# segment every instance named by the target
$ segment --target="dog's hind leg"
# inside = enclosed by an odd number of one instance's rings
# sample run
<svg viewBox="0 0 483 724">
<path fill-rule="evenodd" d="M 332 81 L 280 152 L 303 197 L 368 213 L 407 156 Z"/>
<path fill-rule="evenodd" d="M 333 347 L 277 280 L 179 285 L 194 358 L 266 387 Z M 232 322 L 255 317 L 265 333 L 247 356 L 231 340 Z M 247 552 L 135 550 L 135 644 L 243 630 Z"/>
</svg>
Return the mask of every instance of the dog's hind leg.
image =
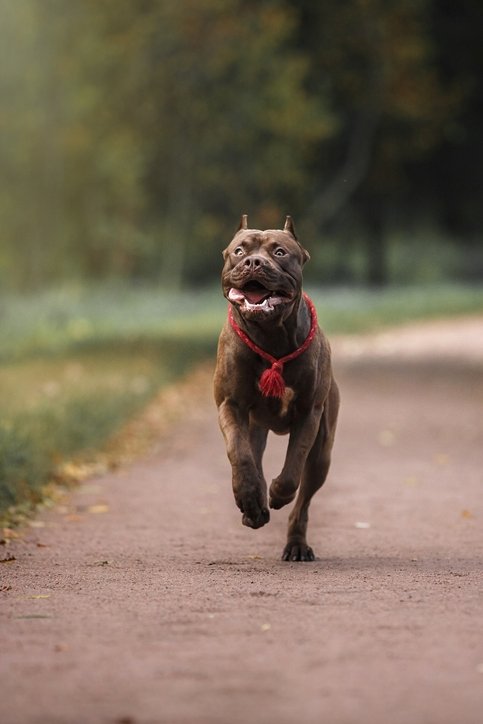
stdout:
<svg viewBox="0 0 483 724">
<path fill-rule="evenodd" d="M 313 496 L 325 481 L 330 467 L 331 454 L 335 433 L 339 403 L 339 395 L 337 385 L 333 382 L 320 424 L 316 439 L 305 464 L 302 480 L 294 507 L 290 514 L 289 519 L 287 542 L 281 558 L 286 561 L 313 561 L 315 557 L 312 549 L 307 543 L 306 535 L 308 522 L 308 509 Z"/>
</svg>

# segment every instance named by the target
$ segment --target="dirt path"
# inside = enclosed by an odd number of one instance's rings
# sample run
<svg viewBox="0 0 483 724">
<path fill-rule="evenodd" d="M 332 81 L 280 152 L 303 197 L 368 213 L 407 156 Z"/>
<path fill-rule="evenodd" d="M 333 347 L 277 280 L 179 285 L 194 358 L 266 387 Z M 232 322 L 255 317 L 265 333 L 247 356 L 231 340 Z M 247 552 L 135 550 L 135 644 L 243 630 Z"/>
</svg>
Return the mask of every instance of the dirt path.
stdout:
<svg viewBox="0 0 483 724">
<path fill-rule="evenodd" d="M 272 514 L 271 524 L 255 532 L 242 526 L 231 496 L 228 467 L 206 379 L 205 401 L 178 423 L 153 455 L 127 469 L 85 483 L 57 509 L 40 515 L 23 537 L 0 548 L 0 559 L 13 555 L 16 560 L 0 565 L 0 721 L 4 724 L 320 724 L 480 724 L 483 710 L 483 544 L 482 447 L 483 351 L 474 353 L 476 339 L 483 340 L 483 321 L 414 327 L 387 337 L 335 343 L 335 362 L 344 401 L 331 478 L 312 506 L 310 540 L 318 556 L 316 563 L 283 563 L 279 559 L 284 540 L 287 509 Z M 267 475 L 278 473 L 284 441 L 275 438 L 267 456 Z M 460 352 L 468 351 L 464 365 L 451 353 L 455 342 Z"/>
</svg>

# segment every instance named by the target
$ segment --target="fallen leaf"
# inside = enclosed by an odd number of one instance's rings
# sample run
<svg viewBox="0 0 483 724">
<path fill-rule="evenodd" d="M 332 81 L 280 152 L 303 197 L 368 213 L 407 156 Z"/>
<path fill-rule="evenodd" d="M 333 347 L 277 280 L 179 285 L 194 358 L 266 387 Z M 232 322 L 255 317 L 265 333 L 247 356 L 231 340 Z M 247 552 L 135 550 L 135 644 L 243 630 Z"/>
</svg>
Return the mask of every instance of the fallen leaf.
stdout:
<svg viewBox="0 0 483 724">
<path fill-rule="evenodd" d="M 256 554 L 251 554 L 253 555 L 248 555 L 247 558 L 253 560 L 262 560 L 263 558 L 263 556 Z"/>
<path fill-rule="evenodd" d="M 378 443 L 383 447 L 389 447 L 395 444 L 396 436 L 393 431 L 389 430 L 381 430 L 378 434 L 377 439 Z"/>
<path fill-rule="evenodd" d="M 97 514 L 101 514 L 105 513 L 109 511 L 109 509 L 108 505 L 104 504 L 96 504 L 98 505 L 93 505 L 88 507 L 87 510 L 89 513 Z"/>
<path fill-rule="evenodd" d="M 261 631 L 267 631 L 271 629 L 271 624 L 269 623 L 262 623 L 260 627 Z"/>
<path fill-rule="evenodd" d="M 64 520 L 68 522 L 77 522 L 82 521 L 82 516 L 75 514 L 69 514 L 64 517 Z"/>
<path fill-rule="evenodd" d="M 5 592 L 13 590 L 11 585 L 3 585 L 1 586 L 0 587 L 0 591 Z"/>
<path fill-rule="evenodd" d="M 90 475 L 91 471 L 90 466 L 86 465 L 76 464 L 71 462 L 67 462 L 59 466 L 57 473 L 60 478 L 63 479 L 69 480 L 73 482 L 79 482 L 85 479 Z"/>
<path fill-rule="evenodd" d="M 0 561 L 0 563 L 10 563 L 16 561 L 16 560 L 15 556 L 11 555 L 7 555 L 5 558 L 1 558 Z"/>
<path fill-rule="evenodd" d="M 3 538 L 7 540 L 12 539 L 16 539 L 20 537 L 20 535 L 15 531 L 9 528 L 3 528 L 2 532 Z"/>
<path fill-rule="evenodd" d="M 25 615 L 15 616 L 15 619 L 21 620 L 26 619 L 51 619 L 54 617 L 50 615 L 36 614 L 28 614 L 30 615 Z"/>
<path fill-rule="evenodd" d="M 33 595 L 27 596 L 24 598 L 31 599 L 46 599 L 50 598 L 50 594 L 41 594 L 37 595 Z"/>
<path fill-rule="evenodd" d="M 414 487 L 418 485 L 419 481 L 417 477 L 415 476 L 409 476 L 404 480 L 405 485 L 409 486 L 410 487 Z"/>
<path fill-rule="evenodd" d="M 434 462 L 435 464 L 443 466 L 448 464 L 450 459 L 448 455 L 444 453 L 439 453 L 434 456 Z"/>
<path fill-rule="evenodd" d="M 41 548 L 50 547 L 48 546 L 50 545 L 46 544 L 40 542 L 37 542 L 36 545 L 37 547 Z"/>
<path fill-rule="evenodd" d="M 370 523 L 361 521 L 359 521 L 355 523 L 354 526 L 359 529 L 368 529 L 371 527 Z"/>
<path fill-rule="evenodd" d="M 475 517 L 471 511 L 467 509 L 465 509 L 461 511 L 461 516 L 466 519 L 471 519 Z"/>
</svg>

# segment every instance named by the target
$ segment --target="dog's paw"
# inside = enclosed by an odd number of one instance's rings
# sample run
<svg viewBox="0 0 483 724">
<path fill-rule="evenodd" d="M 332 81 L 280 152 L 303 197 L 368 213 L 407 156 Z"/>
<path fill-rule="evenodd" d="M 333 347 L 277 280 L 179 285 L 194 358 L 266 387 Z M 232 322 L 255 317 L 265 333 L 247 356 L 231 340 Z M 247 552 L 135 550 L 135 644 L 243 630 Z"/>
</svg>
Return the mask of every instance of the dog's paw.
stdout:
<svg viewBox="0 0 483 724">
<path fill-rule="evenodd" d="M 269 492 L 269 507 L 273 509 L 279 509 L 292 502 L 296 496 L 297 487 L 292 483 L 281 482 L 279 478 L 275 478 L 272 482 Z"/>
<path fill-rule="evenodd" d="M 265 507 L 260 508 L 257 504 L 248 506 L 248 510 L 243 512 L 242 520 L 242 524 L 248 527 L 255 529 L 262 527 L 269 522 L 270 516 L 269 510 Z"/>
<path fill-rule="evenodd" d="M 287 498 L 282 498 L 271 493 L 270 494 L 269 503 L 269 507 L 275 510 L 277 510 L 292 502 L 295 496 L 295 493 Z"/>
<path fill-rule="evenodd" d="M 266 498 L 262 491 L 254 486 L 240 486 L 235 492 L 235 501 L 242 514 L 242 524 L 248 527 L 256 529 L 261 527 L 269 522 L 270 517 L 270 513 L 267 507 Z"/>
<path fill-rule="evenodd" d="M 315 555 L 311 547 L 304 543 L 288 543 L 285 547 L 282 556 L 282 560 L 287 561 L 299 561 L 297 562 L 306 561 L 315 561 Z"/>
</svg>

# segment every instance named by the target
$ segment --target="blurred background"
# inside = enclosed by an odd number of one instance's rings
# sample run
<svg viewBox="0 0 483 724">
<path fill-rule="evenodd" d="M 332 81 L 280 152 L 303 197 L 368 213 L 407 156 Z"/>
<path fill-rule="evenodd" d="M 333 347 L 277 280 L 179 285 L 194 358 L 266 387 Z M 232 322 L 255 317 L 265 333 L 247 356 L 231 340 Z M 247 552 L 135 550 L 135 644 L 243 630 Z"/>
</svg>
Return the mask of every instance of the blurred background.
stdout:
<svg viewBox="0 0 483 724">
<path fill-rule="evenodd" d="M 41 287 L 64 279 L 104 279 L 155 280 L 171 286 L 211 284 L 219 272 L 219 250 L 229 238 L 242 212 L 248 212 L 256 228 L 278 227 L 290 212 L 313 255 L 309 276 L 320 282 L 381 284 L 445 279 L 473 281 L 483 278 L 482 220 L 483 154 L 481 127 L 483 108 L 483 7 L 478 0 L 360 0 L 334 1 L 291 0 L 103 0 L 2 0 L 0 5 L 1 95 L 0 280 L 3 288 Z"/>
<path fill-rule="evenodd" d="M 483 269 L 482 221 L 483 155 L 483 6 L 479 0 L 323 0 L 102 0 L 0 0 L 0 323 L 2 330 L 0 385 L 3 406 L 0 428 L 0 504 L 13 505 L 47 480 L 65 457 L 101 443 L 118 424 L 194 361 L 212 353 L 226 307 L 218 289 L 222 250 L 232 235 L 243 212 L 255 228 L 280 227 L 287 213 L 293 215 L 299 235 L 312 257 L 305 274 L 327 331 L 357 331 L 416 317 L 481 310 Z"/>
</svg>

